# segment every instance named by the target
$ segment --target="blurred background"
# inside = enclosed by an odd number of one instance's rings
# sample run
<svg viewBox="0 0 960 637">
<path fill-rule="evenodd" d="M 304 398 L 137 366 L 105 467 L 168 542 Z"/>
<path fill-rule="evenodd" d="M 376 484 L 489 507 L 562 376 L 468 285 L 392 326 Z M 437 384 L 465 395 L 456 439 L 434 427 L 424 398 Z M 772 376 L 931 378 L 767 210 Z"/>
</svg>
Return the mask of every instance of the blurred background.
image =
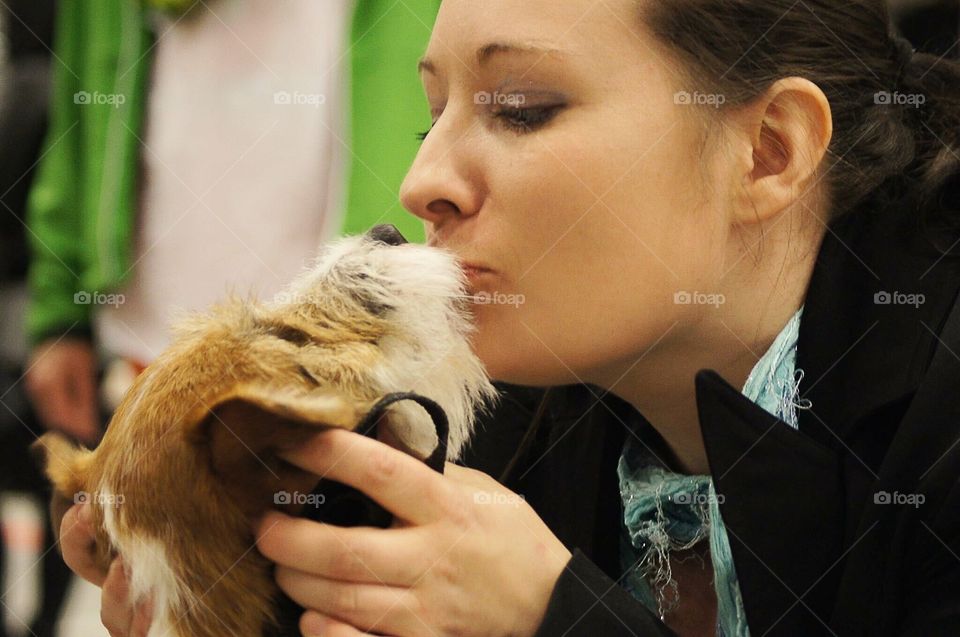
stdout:
<svg viewBox="0 0 960 637">
<path fill-rule="evenodd" d="M 50 493 L 26 449 L 45 429 L 61 430 L 94 446 L 129 382 L 167 345 L 169 323 L 177 309 L 203 309 L 230 289 L 268 299 L 309 262 L 319 245 L 336 236 L 360 232 L 377 223 L 395 223 L 411 241 L 424 238 L 420 222 L 400 209 L 398 189 L 417 148 L 416 133 L 429 127 L 429 114 L 414 66 L 427 43 L 440 0 L 0 0 L 0 468 L 0 614 L 0 636 L 107 637 L 99 621 L 99 590 L 69 574 L 52 539 L 46 505 Z M 960 0 L 891 0 L 898 26 L 919 50 L 960 58 Z"/>
</svg>

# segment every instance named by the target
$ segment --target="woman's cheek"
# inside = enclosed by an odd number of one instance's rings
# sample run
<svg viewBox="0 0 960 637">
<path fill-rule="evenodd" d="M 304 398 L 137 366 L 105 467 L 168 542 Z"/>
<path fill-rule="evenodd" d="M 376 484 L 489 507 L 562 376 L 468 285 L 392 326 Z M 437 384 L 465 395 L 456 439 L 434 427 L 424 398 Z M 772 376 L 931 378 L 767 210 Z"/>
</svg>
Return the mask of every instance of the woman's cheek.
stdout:
<svg viewBox="0 0 960 637">
<path fill-rule="evenodd" d="M 568 299 L 569 288 L 560 286 L 543 289 L 526 284 L 521 293 L 500 293 L 497 303 L 474 305 L 477 330 L 473 337 L 473 349 L 486 367 L 489 375 L 496 380 L 526 385 L 549 385 L 582 382 L 577 372 L 579 354 L 574 350 L 583 339 L 570 340 L 569 335 L 581 331 L 576 303 Z"/>
</svg>

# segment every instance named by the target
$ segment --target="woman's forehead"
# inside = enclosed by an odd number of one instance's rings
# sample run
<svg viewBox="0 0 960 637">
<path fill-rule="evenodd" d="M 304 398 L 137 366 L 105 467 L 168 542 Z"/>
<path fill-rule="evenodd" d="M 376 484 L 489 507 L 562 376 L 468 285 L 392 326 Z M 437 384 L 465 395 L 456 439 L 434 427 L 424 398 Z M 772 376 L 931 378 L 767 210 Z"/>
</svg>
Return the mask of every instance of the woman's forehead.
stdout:
<svg viewBox="0 0 960 637">
<path fill-rule="evenodd" d="M 638 27 L 637 0 L 522 0 L 482 0 L 444 0 L 437 18 L 429 45 L 420 66 L 422 70 L 433 71 L 449 62 L 475 70 L 503 56 L 527 56 L 539 59 L 567 60 L 571 58 L 600 57 L 603 49 L 637 44 L 642 35 Z"/>
</svg>

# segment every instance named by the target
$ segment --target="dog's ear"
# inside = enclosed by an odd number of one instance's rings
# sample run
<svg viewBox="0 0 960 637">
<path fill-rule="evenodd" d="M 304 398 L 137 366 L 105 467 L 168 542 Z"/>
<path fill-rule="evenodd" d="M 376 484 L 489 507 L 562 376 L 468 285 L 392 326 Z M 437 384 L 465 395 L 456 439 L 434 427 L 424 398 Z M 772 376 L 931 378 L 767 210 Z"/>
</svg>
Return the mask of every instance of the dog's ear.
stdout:
<svg viewBox="0 0 960 637">
<path fill-rule="evenodd" d="M 48 431 L 31 444 L 29 450 L 35 461 L 41 468 L 51 483 L 53 492 L 50 505 L 52 532 L 59 550 L 59 537 L 61 522 L 66 512 L 87 489 L 87 468 L 93 453 L 79 446 L 60 433 Z"/>
<path fill-rule="evenodd" d="M 281 459 L 277 453 L 295 448 L 323 429 L 334 427 L 353 429 L 370 407 L 368 403 L 352 402 L 338 394 L 251 385 L 242 385 L 236 387 L 195 418 L 196 425 L 187 427 L 188 440 L 194 444 L 234 503 L 249 517 L 258 516 L 271 506 L 293 514 L 299 513 L 304 502 L 291 494 L 309 494 L 318 483 L 319 478 Z"/>
</svg>

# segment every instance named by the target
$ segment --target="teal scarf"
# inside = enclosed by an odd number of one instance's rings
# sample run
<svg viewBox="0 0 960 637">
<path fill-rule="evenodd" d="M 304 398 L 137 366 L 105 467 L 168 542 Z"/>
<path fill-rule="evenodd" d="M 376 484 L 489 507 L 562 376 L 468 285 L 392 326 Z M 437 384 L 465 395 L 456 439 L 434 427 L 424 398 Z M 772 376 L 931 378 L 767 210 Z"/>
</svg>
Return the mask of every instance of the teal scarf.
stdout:
<svg viewBox="0 0 960 637">
<path fill-rule="evenodd" d="M 621 585 L 662 619 L 678 604 L 677 586 L 671 575 L 668 553 L 691 548 L 704 539 L 708 538 L 718 604 L 717 637 L 750 637 L 726 531 L 719 510 L 719 500 L 709 475 L 683 475 L 668 470 L 633 436 L 628 436 L 618 466 L 618 473 L 624 513 L 623 533 L 620 543 L 621 562 L 625 575 Z M 790 320 L 751 372 L 742 391 L 744 395 L 794 428 L 798 427 L 796 409 L 810 408 L 808 401 L 798 401 L 799 384 L 803 376 L 802 370 L 796 370 L 796 346 L 803 306 Z"/>
</svg>

